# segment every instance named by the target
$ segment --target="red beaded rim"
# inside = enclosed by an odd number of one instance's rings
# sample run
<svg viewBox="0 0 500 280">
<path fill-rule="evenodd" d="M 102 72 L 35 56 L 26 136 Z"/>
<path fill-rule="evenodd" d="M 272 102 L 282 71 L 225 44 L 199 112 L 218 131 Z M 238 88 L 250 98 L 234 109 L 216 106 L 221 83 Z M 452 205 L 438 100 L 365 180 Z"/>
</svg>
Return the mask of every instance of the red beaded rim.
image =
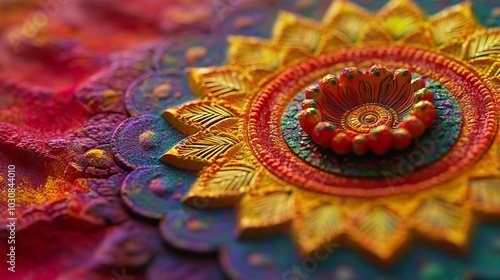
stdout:
<svg viewBox="0 0 500 280">
<path fill-rule="evenodd" d="M 311 58 L 284 71 L 264 87 L 248 110 L 250 117 L 246 128 L 251 147 L 260 162 L 274 174 L 284 180 L 307 189 L 333 194 L 353 196 L 380 196 L 417 191 L 443 182 L 451 178 L 470 164 L 477 161 L 492 142 L 497 130 L 497 117 L 496 106 L 490 89 L 474 69 L 455 60 L 425 50 L 401 46 L 391 46 L 387 47 L 370 47 L 339 50 L 316 58 Z M 300 159 L 286 145 L 280 127 L 281 116 L 287 104 L 296 93 L 334 69 L 339 70 L 351 65 L 366 66 L 382 62 L 387 66 L 393 68 L 405 68 L 438 81 L 455 95 L 464 110 L 464 128 L 460 137 L 449 153 L 432 165 L 405 177 L 403 181 L 390 183 L 387 178 L 375 179 L 348 178 L 332 174 L 313 167 Z"/>
</svg>

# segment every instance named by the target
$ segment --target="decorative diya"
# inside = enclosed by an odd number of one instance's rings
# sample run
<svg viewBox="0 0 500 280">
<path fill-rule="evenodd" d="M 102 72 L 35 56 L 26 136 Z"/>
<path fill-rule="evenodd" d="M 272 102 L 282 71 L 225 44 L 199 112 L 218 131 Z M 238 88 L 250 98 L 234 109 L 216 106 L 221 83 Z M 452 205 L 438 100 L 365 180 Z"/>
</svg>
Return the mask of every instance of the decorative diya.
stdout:
<svg viewBox="0 0 500 280">
<path fill-rule="evenodd" d="M 352 150 L 358 155 L 363 155 L 369 150 L 377 154 L 384 155 L 392 148 L 399 149 L 406 149 L 410 144 L 412 139 L 419 138 L 432 123 L 436 116 L 433 93 L 428 89 L 424 89 L 424 82 L 420 79 L 411 80 L 411 72 L 406 69 L 397 69 L 394 74 L 385 67 L 375 64 L 368 73 L 364 73 L 355 68 L 347 68 L 343 70 L 339 80 L 335 75 L 328 75 L 322 78 L 319 85 L 306 89 L 306 98 L 303 102 L 300 117 L 300 125 L 304 131 L 310 135 L 315 143 L 326 147 L 330 146 L 336 153 L 345 154 Z"/>
</svg>

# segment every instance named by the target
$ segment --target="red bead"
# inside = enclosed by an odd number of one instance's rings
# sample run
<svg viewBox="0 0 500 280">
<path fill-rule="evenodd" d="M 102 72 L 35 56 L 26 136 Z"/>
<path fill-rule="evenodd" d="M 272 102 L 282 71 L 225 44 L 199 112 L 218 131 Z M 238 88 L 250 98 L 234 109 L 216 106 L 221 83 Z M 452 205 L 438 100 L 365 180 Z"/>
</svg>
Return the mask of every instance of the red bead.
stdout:
<svg viewBox="0 0 500 280">
<path fill-rule="evenodd" d="M 403 128 L 409 131 L 413 139 L 420 137 L 424 132 L 425 130 L 425 126 L 421 120 L 415 116 L 411 115 L 404 119 L 398 126 L 398 128 Z"/>
<path fill-rule="evenodd" d="M 317 108 L 317 104 L 315 100 L 311 99 L 305 99 L 302 103 L 302 109 L 313 108 Z"/>
<path fill-rule="evenodd" d="M 307 108 L 309 109 L 302 110 L 300 114 L 300 118 L 299 123 L 302 128 L 307 134 L 311 134 L 311 132 L 316 124 L 318 124 L 321 120 L 321 115 L 319 111 L 313 108 Z"/>
<path fill-rule="evenodd" d="M 313 141 L 318 144 L 324 147 L 329 147 L 331 142 L 333 138 L 338 132 L 333 124 L 329 122 L 319 122 L 313 129 L 311 135 Z"/>
<path fill-rule="evenodd" d="M 319 93 L 319 89 L 318 86 L 311 86 L 306 89 L 305 94 L 306 99 L 315 99 L 317 94 Z"/>
<path fill-rule="evenodd" d="M 357 155 L 364 155 L 368 150 L 369 149 L 368 144 L 368 135 L 366 134 L 358 134 L 360 135 L 356 135 L 353 139 L 353 152 Z"/>
<path fill-rule="evenodd" d="M 344 132 L 340 132 L 334 136 L 331 142 L 331 147 L 334 152 L 341 155 L 350 153 L 352 150 L 352 137 Z"/>
<path fill-rule="evenodd" d="M 420 119 L 423 123 L 426 128 L 430 127 L 430 126 L 434 121 L 436 117 L 436 113 L 434 105 L 430 102 L 425 100 L 422 100 L 415 104 L 410 113 L 410 115 L 413 115 Z"/>
<path fill-rule="evenodd" d="M 425 87 L 425 83 L 421 78 L 417 78 L 411 82 L 412 92 L 418 91 L 419 90 Z"/>
<path fill-rule="evenodd" d="M 383 125 L 372 129 L 368 137 L 368 145 L 371 151 L 379 155 L 383 155 L 387 153 L 391 149 L 392 145 L 392 129 L 387 126 Z"/>
<path fill-rule="evenodd" d="M 424 100 L 428 101 L 433 104 L 434 102 L 434 96 L 433 92 L 429 89 L 425 88 L 419 90 L 414 93 L 414 102 L 415 104 L 419 102 L 420 101 Z"/>
<path fill-rule="evenodd" d="M 409 131 L 403 128 L 399 128 L 393 131 L 393 146 L 395 149 L 399 149 L 401 150 L 406 148 L 410 145 L 412 141 L 412 137 Z"/>
</svg>

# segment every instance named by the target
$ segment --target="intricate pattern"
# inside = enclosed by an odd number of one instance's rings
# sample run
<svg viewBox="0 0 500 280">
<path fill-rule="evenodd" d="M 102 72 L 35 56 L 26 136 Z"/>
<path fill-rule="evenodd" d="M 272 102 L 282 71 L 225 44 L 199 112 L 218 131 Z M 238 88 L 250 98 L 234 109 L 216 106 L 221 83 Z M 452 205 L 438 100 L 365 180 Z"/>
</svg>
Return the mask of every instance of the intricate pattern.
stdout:
<svg viewBox="0 0 500 280">
<path fill-rule="evenodd" d="M 398 69 L 393 73 L 382 65 L 375 65 L 365 73 L 354 67 L 344 69 L 340 75 L 340 79 L 330 74 L 321 79 L 318 86 L 308 88 L 305 93 L 307 99 L 303 101 L 300 116 L 300 126 L 307 134 L 311 135 L 313 141 L 324 147 L 331 147 L 336 154 L 346 154 L 352 151 L 358 155 L 363 155 L 368 151 L 384 156 L 391 148 L 402 150 L 410 146 L 412 138 L 419 138 L 434 121 L 436 116 L 434 105 L 434 95 L 431 90 L 424 88 L 424 82 L 419 78 L 412 81 L 410 71 L 406 69 Z"/>
<path fill-rule="evenodd" d="M 390 261 L 410 236 L 410 229 L 432 240 L 440 240 L 456 247 L 466 247 L 467 233 L 472 221 L 472 210 L 495 212 L 494 191 L 489 184 L 478 184 L 482 190 L 491 192 L 490 200 L 480 202 L 467 189 L 471 178 L 499 177 L 497 133 L 499 96 L 496 82 L 498 30 L 486 30 L 476 23 L 467 3 L 455 6 L 425 20 L 422 12 L 413 2 L 406 0 L 393 0 L 374 15 L 351 3 L 343 1 L 334 1 L 321 23 L 288 13 L 280 13 L 270 41 L 254 38 L 230 37 L 226 66 L 189 70 L 190 85 L 206 105 L 211 101 L 215 112 L 222 107 L 231 108 L 231 120 L 192 122 L 188 112 L 178 107 L 178 116 L 168 111 L 164 114 L 179 131 L 193 134 L 166 153 L 161 160 L 179 167 L 204 168 L 195 184 L 184 198 L 184 202 L 191 205 L 195 199 L 207 200 L 210 206 L 230 205 L 242 198 L 238 221 L 238 230 L 242 236 L 261 236 L 276 228 L 292 224 L 292 233 L 301 252 L 307 255 L 333 240 L 345 236 L 380 260 Z M 296 94 L 325 75 L 353 65 L 365 70 L 374 63 L 383 63 L 390 69 L 405 68 L 425 78 L 437 81 L 457 100 L 464 117 L 455 124 L 463 123 L 462 134 L 430 165 L 424 165 L 402 173 L 400 165 L 396 173 L 384 174 L 384 178 L 363 178 L 351 172 L 352 178 L 336 175 L 341 173 L 320 168 L 297 157 L 285 142 L 287 132 L 281 131 L 283 113 Z M 407 109 L 386 116 L 395 122 Z M 416 146 L 411 146 L 410 158 L 418 162 Z M 200 147 L 214 146 L 220 147 L 201 152 Z M 319 107 L 322 101 L 315 100 Z"/>
<path fill-rule="evenodd" d="M 288 105 L 281 120 L 281 129 L 286 143 L 297 156 L 314 166 L 330 173 L 353 177 L 394 177 L 394 174 L 407 175 L 428 165 L 445 155 L 453 147 L 461 132 L 463 114 L 458 102 L 448 90 L 435 81 L 427 80 L 428 87 L 435 93 L 435 97 L 437 117 L 435 122 L 429 130 L 410 147 L 402 151 L 392 151 L 383 157 L 366 155 L 362 157 L 350 155 L 340 156 L 332 153 L 314 142 L 301 128 L 298 124 L 299 113 L 305 97 L 303 91 L 299 92 Z"/>
</svg>

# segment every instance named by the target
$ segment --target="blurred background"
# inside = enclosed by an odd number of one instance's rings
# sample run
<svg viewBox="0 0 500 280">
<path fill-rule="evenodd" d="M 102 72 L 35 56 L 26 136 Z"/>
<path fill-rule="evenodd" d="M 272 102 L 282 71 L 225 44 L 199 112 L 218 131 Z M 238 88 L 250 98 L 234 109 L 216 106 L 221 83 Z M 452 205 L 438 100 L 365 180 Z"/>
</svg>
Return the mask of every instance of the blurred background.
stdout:
<svg viewBox="0 0 500 280">
<path fill-rule="evenodd" d="M 274 16 L 263 15 L 262 11 L 276 12 L 280 9 L 286 9 L 319 19 L 330 1 L 296 0 L 261 1 L 243 0 L 191 0 L 175 1 L 141 0 L 0 0 L 0 80 L 9 80 L 59 90 L 63 90 L 80 81 L 108 63 L 109 55 L 118 51 L 133 50 L 151 45 L 171 37 L 195 33 L 210 34 L 225 41 L 223 33 L 241 31 L 256 24 L 262 25 L 264 32 L 270 33 L 270 25 L 266 30 L 264 21 L 270 20 L 269 25 L 274 20 Z M 473 0 L 472 3 L 478 19 L 486 26 L 500 25 L 500 3 L 496 0 Z M 430 15 L 447 6 L 462 2 L 458 0 L 416 0 Z M 387 1 L 377 0 L 355 0 L 371 11 L 379 8 Z M 226 17 L 237 17 L 240 10 L 239 18 L 230 20 Z"/>
</svg>

